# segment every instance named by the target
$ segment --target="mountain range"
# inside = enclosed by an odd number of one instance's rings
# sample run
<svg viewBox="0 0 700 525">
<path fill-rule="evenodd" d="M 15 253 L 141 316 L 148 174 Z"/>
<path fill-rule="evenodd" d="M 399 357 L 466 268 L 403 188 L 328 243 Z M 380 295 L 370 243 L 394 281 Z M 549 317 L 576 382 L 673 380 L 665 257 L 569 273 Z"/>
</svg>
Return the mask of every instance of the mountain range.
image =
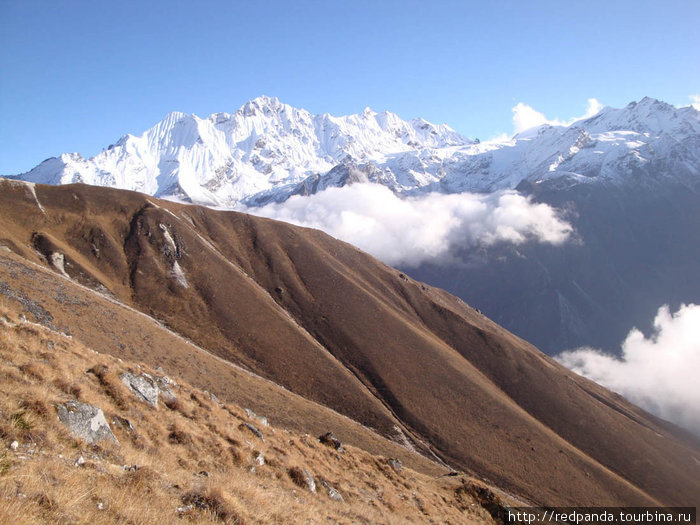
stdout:
<svg viewBox="0 0 700 525">
<path fill-rule="evenodd" d="M 369 110 L 350 116 L 313 115 L 265 96 L 249 101 L 234 113 L 217 113 L 205 118 L 174 112 L 140 136 L 126 135 L 89 160 L 74 153 L 48 159 L 32 170 L 12 178 L 45 184 L 83 183 L 132 190 L 158 197 L 264 214 L 268 203 L 284 207 L 289 199 L 322 194 L 326 189 L 367 183 L 384 186 L 407 202 L 435 194 L 484 195 L 514 190 L 533 203 L 546 204 L 573 229 L 568 243 L 453 243 L 449 258 L 419 261 L 392 261 L 409 275 L 449 290 L 550 354 L 587 344 L 615 354 L 626 334 L 635 326 L 648 331 L 659 306 L 700 302 L 699 265 L 700 113 L 692 107 L 678 108 L 648 97 L 619 109 L 606 107 L 592 117 L 561 126 L 541 125 L 500 142 L 465 138 L 446 125 L 435 125 L 421 119 L 406 121 L 394 114 Z"/>
<path fill-rule="evenodd" d="M 504 142 L 482 142 L 465 138 L 446 125 L 436 125 L 419 118 L 407 122 L 390 112 L 377 113 L 366 107 L 364 113 L 342 117 L 318 115 L 280 103 L 278 99 L 264 96 L 249 101 L 233 114 L 215 113 L 206 118 L 174 112 L 140 136 L 126 135 L 89 160 L 75 153 L 48 159 L 19 178 L 43 184 L 82 183 L 133 190 L 160 197 L 178 197 L 194 203 L 232 207 L 237 204 L 257 205 L 272 200 L 279 202 L 295 194 L 306 194 L 362 180 L 381 184 L 400 194 L 483 192 L 517 188 L 519 184 L 564 179 L 568 184 L 595 183 L 620 184 L 652 171 L 692 185 L 699 170 L 700 113 L 692 107 L 677 108 L 649 97 L 620 109 L 605 108 L 594 116 L 567 126 L 544 125 L 523 132 Z"/>
</svg>

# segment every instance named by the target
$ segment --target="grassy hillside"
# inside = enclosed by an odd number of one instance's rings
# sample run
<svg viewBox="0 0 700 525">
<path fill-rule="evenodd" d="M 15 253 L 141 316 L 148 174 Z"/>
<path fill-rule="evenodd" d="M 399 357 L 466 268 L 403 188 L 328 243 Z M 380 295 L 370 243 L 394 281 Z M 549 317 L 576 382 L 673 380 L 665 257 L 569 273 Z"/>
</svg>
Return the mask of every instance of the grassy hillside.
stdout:
<svg viewBox="0 0 700 525">
<path fill-rule="evenodd" d="M 101 354 L 55 330 L 22 319 L 6 298 L 0 298 L 0 435 L 0 523 L 118 523 L 159 524 L 180 518 L 199 523 L 491 523 L 491 514 L 480 505 L 500 501 L 480 484 L 464 476 L 450 477 L 425 475 L 381 456 L 373 455 L 346 443 L 342 452 L 319 442 L 314 436 L 264 425 L 261 419 L 234 404 L 217 402 L 216 398 L 178 378 L 170 378 L 175 399 L 152 406 L 136 397 L 118 378 L 125 371 L 162 378 L 163 373 L 146 365 Z M 101 408 L 119 444 L 107 440 L 92 445 L 73 436 L 57 416 L 57 406 L 73 399 Z M 314 479 L 315 492 L 309 491 L 305 472 Z M 260 431 L 261 439 L 247 424 Z"/>
</svg>

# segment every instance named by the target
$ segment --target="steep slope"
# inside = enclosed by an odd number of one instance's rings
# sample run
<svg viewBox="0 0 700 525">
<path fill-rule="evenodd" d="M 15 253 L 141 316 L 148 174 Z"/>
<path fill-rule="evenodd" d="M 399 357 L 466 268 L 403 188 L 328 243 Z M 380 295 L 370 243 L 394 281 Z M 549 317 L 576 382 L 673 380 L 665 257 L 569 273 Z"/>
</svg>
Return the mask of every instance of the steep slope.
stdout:
<svg viewBox="0 0 700 525">
<path fill-rule="evenodd" d="M 493 523 L 490 514 L 480 503 L 488 504 L 491 512 L 510 500 L 467 476 L 434 476 L 412 470 L 394 456 L 374 456 L 345 442 L 338 450 L 307 434 L 281 429 L 242 407 L 222 400 L 176 376 L 164 376 L 162 370 L 103 354 L 50 327 L 21 318 L 22 304 L 0 296 L 0 439 L 0 523 L 126 523 L 157 524 L 179 521 L 241 525 L 248 523 L 309 523 L 320 519 L 340 523 L 434 523 L 436 519 L 454 523 Z M 90 405 L 104 413 L 102 436 L 115 436 L 92 444 L 74 435 L 75 427 L 56 417 L 70 404 L 78 411 Z M 146 392 L 150 381 L 168 388 L 146 402 L 136 392 Z M 65 297 L 73 296 L 76 287 L 65 282 Z M 22 272 L 22 262 L 13 261 L 15 271 Z M 394 445 L 405 456 L 411 454 Z"/>
<path fill-rule="evenodd" d="M 248 408 L 267 417 L 272 423 L 295 431 L 322 434 L 332 429 L 339 438 L 370 452 L 399 458 L 405 464 L 426 474 L 438 475 L 445 472 L 445 468 L 402 446 L 381 436 L 347 417 L 292 393 L 276 384 L 222 359 L 176 334 L 152 318 L 119 302 L 103 290 L 94 291 L 66 278 L 57 278 L 55 273 L 15 255 L 3 244 L 0 248 L 0 303 L 25 322 L 54 331 L 54 336 L 77 341 L 98 352 L 146 364 L 154 368 L 177 372 L 178 377 L 210 392 L 222 399 Z"/>
<path fill-rule="evenodd" d="M 700 303 L 698 241 L 696 213 L 700 202 L 700 113 L 692 107 L 678 108 L 648 97 L 621 108 L 604 108 L 597 115 L 565 126 L 546 125 L 527 130 L 502 143 L 468 141 L 446 126 L 436 126 L 420 119 L 405 121 L 390 113 L 365 112 L 345 117 L 312 114 L 261 96 L 232 114 L 218 113 L 204 119 L 175 112 L 139 137 L 127 135 L 90 160 L 73 153 L 50 159 L 18 178 L 32 182 L 55 184 L 78 182 L 140 191 L 153 195 L 231 208 L 246 206 L 252 214 L 262 205 L 358 183 L 381 184 L 400 195 L 419 196 L 431 193 L 490 192 L 515 189 L 562 211 L 577 232 L 577 241 L 554 248 L 548 245 L 455 247 L 451 265 L 441 260 L 403 269 L 410 275 L 450 291 L 479 308 L 502 325 L 550 354 L 586 344 L 614 353 L 632 326 L 649 329 L 655 312 L 662 304 Z"/>
<path fill-rule="evenodd" d="M 139 194 L 79 185 L 59 187 L 35 186 L 5 180 L 0 195 L 3 242 L 11 251 L 93 288 L 103 289 L 130 305 L 166 323 L 168 327 L 225 360 L 237 363 L 310 400 L 327 406 L 387 436 L 397 437 L 397 428 L 420 450 L 424 441 L 432 452 L 454 467 L 468 470 L 533 501 L 549 504 L 603 504 L 694 503 L 698 493 L 698 442 L 673 426 L 656 419 L 604 389 L 573 374 L 449 294 L 414 281 L 356 249 L 322 233 L 241 214 L 159 201 Z"/>
</svg>

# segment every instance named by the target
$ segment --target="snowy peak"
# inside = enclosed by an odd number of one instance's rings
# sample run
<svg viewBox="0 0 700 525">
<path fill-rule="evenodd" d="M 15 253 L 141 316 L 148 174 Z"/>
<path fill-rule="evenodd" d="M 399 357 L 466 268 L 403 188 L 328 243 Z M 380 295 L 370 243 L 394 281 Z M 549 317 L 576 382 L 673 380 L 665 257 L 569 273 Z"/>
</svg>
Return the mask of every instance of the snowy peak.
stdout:
<svg viewBox="0 0 700 525">
<path fill-rule="evenodd" d="M 398 194 L 416 194 L 430 192 L 485 192 L 516 187 L 523 181 L 534 183 L 563 177 L 575 184 L 596 181 L 619 184 L 641 175 L 657 179 L 670 176 L 687 180 L 700 176 L 700 113 L 692 107 L 678 108 L 648 97 L 619 109 L 606 107 L 593 117 L 565 126 L 544 125 L 514 136 L 510 142 L 481 144 L 470 141 L 445 124 L 437 125 L 420 118 L 407 121 L 388 111 L 376 112 L 368 107 L 358 114 L 339 117 L 312 113 L 283 103 L 274 97 L 260 96 L 243 104 L 235 113 L 215 113 L 205 118 L 174 111 L 140 136 L 126 135 L 90 160 L 73 153 L 47 160 L 19 178 L 33 182 L 59 184 L 76 182 L 121 188 L 219 206 L 256 205 L 364 180 L 386 186 Z"/>
<path fill-rule="evenodd" d="M 285 104 L 282 104 L 277 97 L 269 97 L 265 95 L 262 95 L 245 103 L 238 111 L 245 116 L 252 116 L 258 113 L 255 112 L 261 112 L 266 116 L 283 111 L 290 107 Z"/>
<path fill-rule="evenodd" d="M 348 156 L 364 163 L 383 164 L 389 155 L 470 144 L 467 140 L 445 125 L 437 126 L 419 118 L 408 122 L 390 112 L 376 113 L 368 108 L 361 114 L 337 117 L 328 114 L 316 115 L 283 103 L 274 97 L 261 96 L 244 103 L 235 113 L 214 113 L 205 119 L 175 111 L 140 136 L 127 135 L 91 159 L 61 157 L 47 161 L 20 177 L 37 182 L 56 184 L 79 182 L 135 190 L 159 196 L 174 196 L 201 203 L 229 206 L 242 201 L 251 201 L 259 194 L 283 187 L 287 191 L 309 177 L 326 173 Z"/>
<path fill-rule="evenodd" d="M 678 108 L 659 100 L 647 97 L 637 102 L 631 102 L 626 107 L 619 109 L 607 107 L 591 118 L 575 123 L 574 127 L 584 127 L 590 132 L 599 132 L 623 130 L 656 135 L 667 134 L 680 134 L 684 136 L 700 132 L 700 113 L 691 106 Z"/>
</svg>

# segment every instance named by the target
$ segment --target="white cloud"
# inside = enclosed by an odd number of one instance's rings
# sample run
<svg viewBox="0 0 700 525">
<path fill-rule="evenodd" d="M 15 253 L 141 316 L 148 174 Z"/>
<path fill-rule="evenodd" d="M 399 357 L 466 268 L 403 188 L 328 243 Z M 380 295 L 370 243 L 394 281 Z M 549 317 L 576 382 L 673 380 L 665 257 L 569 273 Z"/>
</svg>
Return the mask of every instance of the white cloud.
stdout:
<svg viewBox="0 0 700 525">
<path fill-rule="evenodd" d="M 539 112 L 530 106 L 522 102 L 518 103 L 515 107 L 512 108 L 513 114 L 513 125 L 515 134 L 520 133 L 528 129 L 546 124 L 561 126 L 568 126 L 577 121 L 591 117 L 598 113 L 604 106 L 596 98 L 589 98 L 587 110 L 583 116 L 577 117 L 564 121 L 557 119 L 548 119 L 543 113 Z"/>
<path fill-rule="evenodd" d="M 684 427 L 700 435 L 700 391 L 697 375 L 700 370 L 700 305 L 691 304 L 682 306 L 672 315 L 667 305 L 660 308 L 654 321 L 654 332 L 648 339 L 636 328 L 630 331 L 622 346 L 622 354 L 620 360 L 589 347 L 563 353 L 556 358 L 567 367 L 619 393 L 650 412 Z"/>
<path fill-rule="evenodd" d="M 518 244 L 531 240 L 559 245 L 567 240 L 573 228 L 560 217 L 557 211 L 545 204 L 533 203 L 530 199 L 512 191 L 502 192 L 486 195 L 465 193 L 448 195 L 435 193 L 418 198 L 400 198 L 384 186 L 373 184 L 356 184 L 339 188 L 332 188 L 308 197 L 295 196 L 282 203 L 244 210 L 250 213 L 323 230 L 370 253 L 389 264 L 418 265 L 426 261 L 439 262 L 449 259 L 452 247 L 464 248 L 475 244 L 490 245 L 500 241 Z"/>
<path fill-rule="evenodd" d="M 699 111 L 700 111 L 700 94 L 694 94 L 689 97 L 692 101 L 691 106 L 695 109 Z"/>
<path fill-rule="evenodd" d="M 525 130 L 548 123 L 553 123 L 553 121 L 549 121 L 544 114 L 537 111 L 528 105 L 521 102 L 512 108 L 513 114 L 513 125 L 515 133 L 519 133 Z"/>
</svg>

